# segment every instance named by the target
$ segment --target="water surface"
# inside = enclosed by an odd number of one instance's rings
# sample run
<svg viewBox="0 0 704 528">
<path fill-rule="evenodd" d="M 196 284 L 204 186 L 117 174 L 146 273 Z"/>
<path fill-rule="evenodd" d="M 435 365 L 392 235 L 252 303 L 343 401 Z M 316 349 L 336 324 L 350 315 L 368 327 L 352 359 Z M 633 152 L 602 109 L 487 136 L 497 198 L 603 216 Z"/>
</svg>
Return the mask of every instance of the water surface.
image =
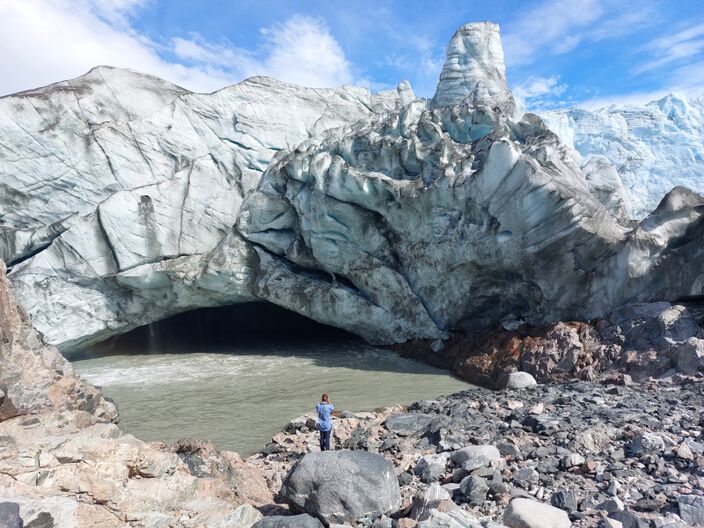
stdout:
<svg viewBox="0 0 704 528">
<path fill-rule="evenodd" d="M 172 442 L 187 436 L 210 440 L 220 447 L 246 455 L 260 449 L 293 418 L 311 411 L 323 392 L 328 392 L 337 410 L 369 410 L 383 406 L 436 397 L 468 388 L 468 384 L 443 371 L 367 345 L 357 339 L 318 341 L 267 342 L 264 337 L 258 341 L 214 349 L 194 348 L 192 352 L 144 354 L 91 355 L 74 361 L 75 369 L 92 383 L 103 387 L 104 393 L 118 404 L 122 429 L 142 439 Z"/>
</svg>

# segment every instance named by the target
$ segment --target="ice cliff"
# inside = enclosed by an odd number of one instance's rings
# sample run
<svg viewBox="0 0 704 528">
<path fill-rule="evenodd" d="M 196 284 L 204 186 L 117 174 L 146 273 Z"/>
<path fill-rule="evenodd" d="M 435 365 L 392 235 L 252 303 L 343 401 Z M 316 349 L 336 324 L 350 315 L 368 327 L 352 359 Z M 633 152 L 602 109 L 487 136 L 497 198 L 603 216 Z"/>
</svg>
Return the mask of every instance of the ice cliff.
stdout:
<svg viewBox="0 0 704 528">
<path fill-rule="evenodd" d="M 599 316 L 626 302 L 676 298 L 702 293 L 702 197 L 680 187 L 672 191 L 652 214 L 636 225 L 624 218 L 629 197 L 620 184 L 622 177 L 606 159 L 580 160 L 535 114 L 520 115 L 508 89 L 498 26 L 488 23 L 466 24 L 453 36 L 434 99 L 416 100 L 407 82 L 379 95 L 351 86 L 328 91 L 297 87 L 258 77 L 211 94 L 194 94 L 149 76 L 101 67 L 80 78 L 0 99 L 0 253 L 13 266 L 10 276 L 18 297 L 48 341 L 66 351 L 176 313 L 201 307 L 265 300 L 357 334 L 376 344 L 419 338 L 443 338 L 449 331 L 520 321 L 539 322 Z"/>
<path fill-rule="evenodd" d="M 622 198 L 626 214 L 636 218 L 642 218 L 655 207 L 665 194 L 675 186 L 685 186 L 697 192 L 704 192 L 704 97 L 689 99 L 682 95 L 670 95 L 643 106 L 613 106 L 597 110 L 568 109 L 541 113 L 542 118 L 564 143 L 575 149 L 580 155 L 579 163 L 584 166 L 608 163 L 612 164 L 623 186 Z M 616 189 L 619 183 L 612 178 L 607 185 Z"/>
</svg>

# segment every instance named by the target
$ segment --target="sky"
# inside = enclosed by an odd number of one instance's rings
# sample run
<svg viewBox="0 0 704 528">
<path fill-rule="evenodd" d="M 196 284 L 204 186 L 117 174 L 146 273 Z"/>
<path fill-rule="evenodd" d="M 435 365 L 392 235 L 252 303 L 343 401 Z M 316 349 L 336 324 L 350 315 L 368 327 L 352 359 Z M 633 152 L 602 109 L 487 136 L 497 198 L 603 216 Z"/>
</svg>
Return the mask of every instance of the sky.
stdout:
<svg viewBox="0 0 704 528">
<path fill-rule="evenodd" d="M 467 22 L 488 20 L 500 23 L 510 88 L 533 110 L 573 106 L 592 108 L 614 104 L 645 103 L 675 91 L 688 96 L 704 95 L 704 0 L 486 0 L 347 0 L 343 2 L 321 0 L 0 0 L 0 96 L 79 76 L 98 64 L 125 67 L 158 76 L 194 91 L 210 92 L 255 75 L 266 75 L 295 84 L 318 87 L 358 84 L 374 91 L 392 88 L 406 78 L 418 96 L 432 97 L 444 58 L 445 46 L 457 28 Z"/>
</svg>

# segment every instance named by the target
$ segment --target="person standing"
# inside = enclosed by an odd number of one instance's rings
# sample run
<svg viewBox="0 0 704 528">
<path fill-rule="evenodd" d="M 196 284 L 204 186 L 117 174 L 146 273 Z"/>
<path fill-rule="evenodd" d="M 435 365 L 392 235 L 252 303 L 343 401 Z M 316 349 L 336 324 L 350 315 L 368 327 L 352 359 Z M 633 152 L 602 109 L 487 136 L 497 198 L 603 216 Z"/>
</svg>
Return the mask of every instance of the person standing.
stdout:
<svg viewBox="0 0 704 528">
<path fill-rule="evenodd" d="M 334 408 L 333 404 L 329 400 L 328 394 L 322 394 L 321 401 L 316 406 L 316 411 L 318 419 L 320 438 L 320 447 L 321 451 L 330 450 L 330 439 L 332 427 L 332 415 Z"/>
</svg>

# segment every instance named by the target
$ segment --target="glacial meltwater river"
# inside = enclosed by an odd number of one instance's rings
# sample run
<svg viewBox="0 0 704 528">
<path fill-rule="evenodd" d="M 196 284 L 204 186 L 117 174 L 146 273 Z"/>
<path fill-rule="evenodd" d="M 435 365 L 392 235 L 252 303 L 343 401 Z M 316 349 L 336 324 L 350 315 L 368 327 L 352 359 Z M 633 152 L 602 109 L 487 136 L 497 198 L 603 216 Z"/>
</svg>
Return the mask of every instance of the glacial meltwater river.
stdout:
<svg viewBox="0 0 704 528">
<path fill-rule="evenodd" d="M 390 351 L 371 347 L 356 339 L 269 341 L 263 336 L 254 342 L 217 348 L 198 349 L 177 353 L 139 353 L 84 356 L 73 362 L 77 372 L 91 382 L 103 387 L 104 393 L 118 404 L 122 429 L 144 440 L 159 440 L 170 442 L 189 436 L 211 441 L 220 447 L 247 455 L 260 449 L 293 418 L 311 411 L 323 392 L 328 392 L 337 410 L 361 411 L 398 403 L 408 403 L 466 389 L 469 385 L 446 372 L 396 355 Z"/>
</svg>

